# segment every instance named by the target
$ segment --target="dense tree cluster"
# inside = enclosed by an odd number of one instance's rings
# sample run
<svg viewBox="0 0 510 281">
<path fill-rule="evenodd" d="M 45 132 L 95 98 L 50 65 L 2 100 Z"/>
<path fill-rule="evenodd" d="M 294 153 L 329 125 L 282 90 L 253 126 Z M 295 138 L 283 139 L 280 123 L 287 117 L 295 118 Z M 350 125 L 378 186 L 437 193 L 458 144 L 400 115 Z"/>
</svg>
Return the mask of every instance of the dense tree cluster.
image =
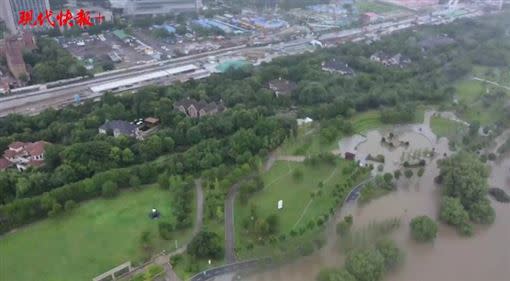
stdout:
<svg viewBox="0 0 510 281">
<path fill-rule="evenodd" d="M 70 53 L 60 47 L 55 40 L 42 38 L 37 41 L 37 49 L 31 52 L 28 52 L 24 54 L 25 61 L 33 67 L 32 72 L 32 83 L 42 83 L 75 77 L 88 75 L 88 73 L 84 66 L 79 63 Z"/>
<path fill-rule="evenodd" d="M 442 201 L 440 215 L 441 219 L 450 224 L 457 226 L 461 232 L 469 232 L 470 227 L 468 226 L 469 220 L 476 223 L 491 224 L 495 218 L 495 212 L 486 196 L 488 192 L 488 182 L 487 184 L 488 171 L 487 167 L 475 156 L 465 152 L 461 152 L 440 162 L 440 175 L 441 181 L 444 188 L 444 197 Z"/>
<path fill-rule="evenodd" d="M 187 248 L 187 252 L 192 256 L 196 258 L 203 259 L 217 259 L 222 258 L 224 253 L 222 244 L 222 240 L 220 236 L 213 232 L 206 231 L 202 231 L 194 237 L 190 243 Z"/>
</svg>

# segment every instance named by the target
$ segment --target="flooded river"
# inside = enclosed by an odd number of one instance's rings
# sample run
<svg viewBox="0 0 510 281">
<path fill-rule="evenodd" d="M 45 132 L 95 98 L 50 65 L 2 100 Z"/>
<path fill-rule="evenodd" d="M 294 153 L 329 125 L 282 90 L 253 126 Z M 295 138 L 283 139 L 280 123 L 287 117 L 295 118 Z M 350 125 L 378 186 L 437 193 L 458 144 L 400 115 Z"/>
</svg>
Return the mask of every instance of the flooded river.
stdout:
<svg viewBox="0 0 510 281">
<path fill-rule="evenodd" d="M 340 218 L 348 214 L 352 214 L 354 218 L 354 228 L 361 227 L 371 222 L 397 217 L 401 219 L 401 226 L 392 236 L 404 251 L 406 255 L 405 262 L 397 271 L 388 274 L 384 277 L 384 281 L 510 281 L 510 204 L 503 204 L 491 200 L 496 213 L 496 220 L 493 225 L 487 227 L 481 226 L 476 226 L 474 235 L 470 238 L 464 238 L 458 235 L 454 229 L 440 223 L 438 235 L 434 243 L 426 244 L 419 244 L 410 239 L 409 223 L 412 218 L 419 215 L 427 215 L 434 218 L 438 218 L 440 189 L 433 181 L 438 172 L 435 161 L 428 165 L 422 178 L 399 179 L 397 191 L 371 202 L 362 208 L 354 205 L 345 206 L 337 216 Z M 343 265 L 344 259 L 334 233 L 334 228 L 330 227 L 328 242 L 324 248 L 309 257 L 303 258 L 274 270 L 258 274 L 249 278 L 250 281 L 274 280 L 291 281 L 313 281 L 320 270 L 326 267 L 339 267 Z M 489 180 L 490 186 L 497 186 L 504 189 L 510 193 L 510 156 L 493 164 L 491 175 Z M 447 140 L 441 139 L 434 146 L 439 153 L 437 157 L 442 157 L 443 152 L 448 152 Z"/>
</svg>

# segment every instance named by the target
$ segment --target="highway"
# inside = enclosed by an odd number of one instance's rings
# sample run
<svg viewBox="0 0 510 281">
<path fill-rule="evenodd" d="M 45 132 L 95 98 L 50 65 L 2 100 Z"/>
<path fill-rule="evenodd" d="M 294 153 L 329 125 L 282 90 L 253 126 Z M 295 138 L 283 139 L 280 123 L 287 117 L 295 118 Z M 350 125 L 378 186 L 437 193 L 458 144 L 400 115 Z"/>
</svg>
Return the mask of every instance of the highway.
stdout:
<svg viewBox="0 0 510 281">
<path fill-rule="evenodd" d="M 90 90 L 90 87 L 100 84 L 139 76 L 143 74 L 189 64 L 193 64 L 200 65 L 207 60 L 209 56 L 234 56 L 251 51 L 272 51 L 273 45 L 269 45 L 253 47 L 244 45 L 197 54 L 159 62 L 151 62 L 146 64 L 99 74 L 95 77 L 71 83 L 63 86 L 32 92 L 1 97 L 0 100 L 0 117 L 13 113 L 30 115 L 34 115 L 50 107 L 57 108 L 73 103 L 75 95 L 79 95 L 81 100 L 94 99 L 101 95 Z M 368 35 L 378 33 L 390 33 L 394 31 L 403 29 L 420 24 L 431 24 L 444 22 L 445 20 L 438 17 L 423 16 L 419 17 L 408 18 L 398 21 L 387 22 L 371 25 L 365 27 L 324 34 L 316 38 L 320 40 L 343 39 L 353 41 L 358 41 Z M 312 38 L 301 38 L 280 44 L 280 49 L 302 46 L 309 44 Z M 194 78 L 201 78 L 204 76 L 196 77 L 192 74 L 183 75 L 172 77 L 163 81 L 159 81 L 159 84 L 168 84 L 178 80 L 185 81 Z M 476 12 L 472 12 L 463 16 L 473 16 Z M 283 56 L 286 52 L 279 52 L 278 55 Z M 138 86 L 146 86 L 144 84 Z"/>
</svg>

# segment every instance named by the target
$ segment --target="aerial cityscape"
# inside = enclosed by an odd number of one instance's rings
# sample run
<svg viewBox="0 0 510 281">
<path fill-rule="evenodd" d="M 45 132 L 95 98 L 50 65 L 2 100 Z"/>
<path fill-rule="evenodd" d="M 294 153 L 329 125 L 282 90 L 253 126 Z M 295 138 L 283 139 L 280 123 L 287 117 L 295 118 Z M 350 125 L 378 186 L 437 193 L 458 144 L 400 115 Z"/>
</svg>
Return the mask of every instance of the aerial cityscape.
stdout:
<svg viewBox="0 0 510 281">
<path fill-rule="evenodd" d="M 383 281 L 436 280 L 452 281 L 510 281 L 510 0 L 0 0 L 0 281 L 237 281 Z"/>
</svg>

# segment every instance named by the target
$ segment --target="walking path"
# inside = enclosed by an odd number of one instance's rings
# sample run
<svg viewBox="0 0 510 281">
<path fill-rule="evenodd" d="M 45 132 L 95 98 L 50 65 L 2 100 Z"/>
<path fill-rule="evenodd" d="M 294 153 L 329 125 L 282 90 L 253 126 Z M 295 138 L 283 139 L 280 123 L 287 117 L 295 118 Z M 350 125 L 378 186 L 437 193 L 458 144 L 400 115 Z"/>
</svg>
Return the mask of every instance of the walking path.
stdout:
<svg viewBox="0 0 510 281">
<path fill-rule="evenodd" d="M 510 91 L 510 87 L 502 85 L 496 82 L 492 81 L 477 77 L 472 77 L 473 80 L 482 81 L 480 82 L 485 82 L 494 86 L 496 86 Z"/>
<path fill-rule="evenodd" d="M 227 197 L 225 201 L 224 211 L 225 221 L 225 259 L 227 263 L 236 263 L 235 246 L 235 228 L 234 211 L 235 199 L 240 188 L 243 182 L 253 177 L 257 174 L 253 173 L 231 186 L 228 192 Z"/>
</svg>

